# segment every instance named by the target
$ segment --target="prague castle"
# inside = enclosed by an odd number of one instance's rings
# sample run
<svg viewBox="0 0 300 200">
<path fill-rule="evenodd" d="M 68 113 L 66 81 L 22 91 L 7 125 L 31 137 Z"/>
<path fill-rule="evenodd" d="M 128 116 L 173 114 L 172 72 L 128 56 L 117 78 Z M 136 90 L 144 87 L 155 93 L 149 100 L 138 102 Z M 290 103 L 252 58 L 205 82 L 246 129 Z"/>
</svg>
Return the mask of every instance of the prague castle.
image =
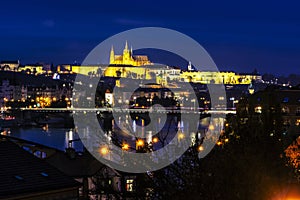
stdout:
<svg viewBox="0 0 300 200">
<path fill-rule="evenodd" d="M 154 65 L 150 61 L 146 55 L 133 55 L 132 48 L 129 51 L 127 40 L 122 55 L 116 55 L 112 46 L 110 56 L 110 63 L 109 67 L 104 70 L 104 76 L 111 77 L 115 77 L 137 79 L 156 79 L 156 83 L 166 86 L 171 82 L 190 82 L 206 84 L 251 84 L 252 81 L 261 81 L 261 76 L 257 74 L 237 74 L 233 72 L 200 71 L 193 70 L 190 62 L 187 70 L 185 71 L 178 68 L 166 67 L 161 67 Z"/>
<path fill-rule="evenodd" d="M 128 49 L 128 45 L 127 40 L 122 55 L 115 55 L 113 47 L 111 48 L 110 57 L 110 64 L 113 65 L 127 65 L 138 66 L 147 65 L 151 64 L 151 63 L 146 55 L 133 55 L 132 46 L 130 50 Z"/>
</svg>

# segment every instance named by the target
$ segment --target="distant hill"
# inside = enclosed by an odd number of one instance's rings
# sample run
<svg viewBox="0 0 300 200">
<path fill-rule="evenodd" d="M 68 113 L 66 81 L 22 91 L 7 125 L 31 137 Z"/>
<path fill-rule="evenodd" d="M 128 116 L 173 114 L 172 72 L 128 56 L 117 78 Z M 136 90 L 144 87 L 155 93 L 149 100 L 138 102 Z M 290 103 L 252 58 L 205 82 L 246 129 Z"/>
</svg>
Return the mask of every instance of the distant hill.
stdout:
<svg viewBox="0 0 300 200">
<path fill-rule="evenodd" d="M 1 71 L 0 74 L 0 84 L 2 84 L 2 80 L 9 80 L 11 85 L 40 85 L 51 86 L 56 85 L 62 83 L 62 81 L 60 80 L 54 80 L 50 77 L 41 76 L 41 75 L 36 76 L 36 75 L 27 74 L 20 72 L 5 71 Z"/>
</svg>

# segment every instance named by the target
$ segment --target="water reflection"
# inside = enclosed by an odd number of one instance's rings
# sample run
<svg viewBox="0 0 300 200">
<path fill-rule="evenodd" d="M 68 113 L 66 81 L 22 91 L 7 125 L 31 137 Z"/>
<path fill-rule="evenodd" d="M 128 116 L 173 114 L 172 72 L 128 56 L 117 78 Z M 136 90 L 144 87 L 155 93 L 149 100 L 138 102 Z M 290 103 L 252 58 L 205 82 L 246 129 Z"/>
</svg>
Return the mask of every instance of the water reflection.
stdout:
<svg viewBox="0 0 300 200">
<path fill-rule="evenodd" d="M 43 127 L 31 127 L 29 128 L 11 128 L 2 130 L 1 134 L 18 138 L 30 141 L 50 147 L 60 150 L 65 151 L 66 147 L 71 147 L 75 148 L 76 151 L 83 151 L 83 144 L 79 141 L 76 140 L 79 139 L 78 133 L 73 129 L 61 128 L 49 128 L 45 131 Z M 75 140 L 71 143 L 69 143 L 69 140 Z"/>
<path fill-rule="evenodd" d="M 107 131 L 104 137 L 107 145 L 112 145 L 112 138 L 117 139 L 121 146 L 123 142 L 131 147 L 135 151 L 137 138 L 144 138 L 145 142 L 153 144 L 153 149 L 157 150 L 168 144 L 177 135 L 177 139 L 178 145 L 183 138 L 189 138 L 190 145 L 195 144 L 199 139 L 204 138 L 213 142 L 217 141 L 220 133 L 223 130 L 224 118 L 211 118 L 209 117 L 192 122 L 189 120 L 184 121 L 174 116 L 168 117 L 165 119 L 162 117 L 158 117 L 151 123 L 147 125 L 140 119 L 129 120 L 128 116 L 123 118 L 122 117 L 118 118 L 118 123 L 111 122 L 112 126 L 111 130 Z M 78 131 L 80 131 L 81 140 L 84 140 L 85 145 L 92 146 L 99 149 L 99 139 L 98 135 L 103 133 L 96 133 L 94 127 L 86 126 L 79 130 L 75 129 L 47 127 L 45 127 L 13 128 L 4 130 L 0 133 L 3 135 L 8 135 L 34 142 L 58 149 L 63 151 L 67 148 L 71 147 L 76 149 L 76 151 L 83 151 L 83 145 L 79 138 Z M 190 125 L 195 126 L 196 123 L 197 130 L 191 130 Z M 137 137 L 136 133 L 140 133 L 138 134 L 143 137 Z M 121 128 L 116 124 L 122 124 Z"/>
</svg>

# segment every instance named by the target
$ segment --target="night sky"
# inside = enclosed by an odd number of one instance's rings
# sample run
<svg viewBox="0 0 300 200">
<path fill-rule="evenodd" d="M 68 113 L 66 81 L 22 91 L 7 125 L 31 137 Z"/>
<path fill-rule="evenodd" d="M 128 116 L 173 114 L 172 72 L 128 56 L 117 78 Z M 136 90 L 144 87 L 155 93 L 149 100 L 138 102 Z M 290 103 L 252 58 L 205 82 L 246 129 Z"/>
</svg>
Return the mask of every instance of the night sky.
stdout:
<svg viewBox="0 0 300 200">
<path fill-rule="evenodd" d="M 128 1 L 79 1 L 80 3 L 69 1 L 34 1 L 9 1 L 1 2 L 0 16 L 0 60 L 13 60 L 20 59 L 21 63 L 51 62 L 55 64 L 81 62 L 90 51 L 100 42 L 113 35 L 129 29 L 148 26 L 162 27 L 177 30 L 197 40 L 209 53 L 216 63 L 220 70 L 232 70 L 238 72 L 252 72 L 256 67 L 260 73 L 288 74 L 293 73 L 300 74 L 300 3 L 288 1 L 272 2 L 267 2 L 255 0 L 247 3 L 243 1 L 222 1 L 218 2 L 212 1 L 199 2 L 185 1 L 138 1 L 134 0 Z"/>
</svg>

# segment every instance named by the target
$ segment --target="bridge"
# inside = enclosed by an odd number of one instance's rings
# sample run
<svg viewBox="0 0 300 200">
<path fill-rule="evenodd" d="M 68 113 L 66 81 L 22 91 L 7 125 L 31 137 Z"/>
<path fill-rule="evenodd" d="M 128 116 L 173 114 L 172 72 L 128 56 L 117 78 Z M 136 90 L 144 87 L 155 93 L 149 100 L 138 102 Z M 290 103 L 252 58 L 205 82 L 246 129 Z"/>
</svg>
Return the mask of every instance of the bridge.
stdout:
<svg viewBox="0 0 300 200">
<path fill-rule="evenodd" d="M 112 108 L 108 107 L 105 107 L 101 108 L 21 108 L 18 110 L 23 111 L 45 112 L 51 113 L 66 112 L 76 113 L 79 112 L 87 112 L 102 113 L 106 112 L 113 113 L 147 113 L 168 114 L 198 114 L 202 115 L 209 114 L 236 114 L 236 110 L 224 109 L 215 109 L 211 110 L 197 109 L 190 107 L 172 108 L 174 107 L 166 108 L 161 107 L 157 108 L 128 108 L 114 107 Z"/>
</svg>

